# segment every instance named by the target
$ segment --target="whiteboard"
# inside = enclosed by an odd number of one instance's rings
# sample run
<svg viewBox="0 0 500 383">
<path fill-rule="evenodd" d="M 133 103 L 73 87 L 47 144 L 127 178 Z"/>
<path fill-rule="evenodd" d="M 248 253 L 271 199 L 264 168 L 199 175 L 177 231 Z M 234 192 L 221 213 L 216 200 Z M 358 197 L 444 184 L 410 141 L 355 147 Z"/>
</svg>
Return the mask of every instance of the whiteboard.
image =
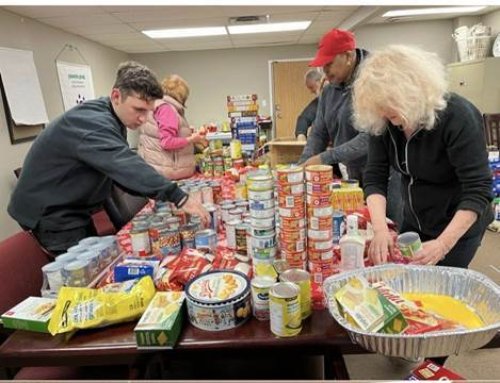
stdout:
<svg viewBox="0 0 500 383">
<path fill-rule="evenodd" d="M 33 51 L 20 50 L 0 47 L 0 73 L 5 91 L 12 118 L 16 124 L 33 125 L 47 123 L 48 119 L 39 81 L 33 57 Z"/>
</svg>

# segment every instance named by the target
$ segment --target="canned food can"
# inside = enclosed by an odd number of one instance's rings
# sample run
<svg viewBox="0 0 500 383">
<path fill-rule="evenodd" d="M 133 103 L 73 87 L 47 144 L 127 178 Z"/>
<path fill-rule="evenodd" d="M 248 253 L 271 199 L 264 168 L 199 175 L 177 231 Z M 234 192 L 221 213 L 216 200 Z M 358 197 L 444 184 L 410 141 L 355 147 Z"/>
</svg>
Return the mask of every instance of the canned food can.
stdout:
<svg viewBox="0 0 500 383">
<path fill-rule="evenodd" d="M 76 287 L 85 287 L 91 282 L 89 261 L 85 260 L 75 260 L 75 261 L 65 264 L 62 270 L 63 281 L 65 286 Z"/>
<path fill-rule="evenodd" d="M 273 199 L 270 199 L 266 200 L 250 200 L 249 203 L 249 209 L 252 210 L 264 210 L 273 209 L 275 206 L 275 200 Z"/>
<path fill-rule="evenodd" d="M 182 248 L 195 248 L 195 240 L 196 224 L 191 223 L 181 226 L 180 229 L 180 233 L 182 245 Z"/>
<path fill-rule="evenodd" d="M 252 258 L 252 263 L 253 275 L 256 276 L 269 276 L 275 278 L 276 278 L 277 274 L 273 266 L 274 259 L 272 258 L 263 259 L 255 258 L 256 257 Z"/>
<path fill-rule="evenodd" d="M 160 245 L 160 251 L 161 255 L 165 256 L 170 255 L 176 255 L 180 253 L 181 249 L 181 237 L 178 229 L 163 228 L 159 233 L 160 237 L 159 239 Z"/>
<path fill-rule="evenodd" d="M 308 228 L 314 230 L 332 230 L 332 218 L 328 216 L 329 217 L 310 217 L 308 220 Z"/>
<path fill-rule="evenodd" d="M 278 194 L 279 195 L 286 195 L 301 196 L 303 195 L 305 190 L 304 185 L 301 181 L 301 183 L 289 184 L 278 184 L 277 188 Z"/>
<path fill-rule="evenodd" d="M 256 237 L 249 235 L 249 239 L 253 248 L 271 248 L 275 246 L 276 244 L 276 238 L 274 234 L 266 236 L 260 236 Z"/>
<path fill-rule="evenodd" d="M 300 269 L 289 269 L 280 274 L 279 279 L 283 282 L 290 282 L 294 283 L 298 285 L 300 289 L 300 303 L 302 320 L 303 320 L 311 315 L 311 279 L 310 275 L 307 271 Z"/>
<path fill-rule="evenodd" d="M 204 204 L 214 204 L 213 191 L 212 187 L 210 186 L 203 186 L 201 189 L 202 196 L 202 200 Z"/>
<path fill-rule="evenodd" d="M 333 261 L 333 254 L 334 256 L 333 248 L 325 250 L 320 251 L 318 250 L 309 250 L 308 253 L 308 257 L 310 261 Z"/>
<path fill-rule="evenodd" d="M 310 182 L 331 182 L 333 179 L 333 170 L 332 166 L 328 165 L 309 165 L 311 166 L 306 166 L 305 171 L 306 180 Z"/>
<path fill-rule="evenodd" d="M 422 243 L 419 234 L 416 232 L 407 232 L 400 234 L 397 238 L 397 243 L 402 255 L 407 258 L 413 258 L 414 254 L 422 249 Z"/>
<path fill-rule="evenodd" d="M 341 187 L 344 188 L 350 189 L 359 187 L 359 181 L 354 179 L 349 179 L 347 180 L 342 180 L 341 183 Z"/>
<path fill-rule="evenodd" d="M 332 249 L 333 245 L 332 240 L 328 239 L 329 240 L 319 240 L 309 239 L 307 243 L 308 243 L 308 247 L 309 251 L 314 250 L 319 251 L 323 251 Z"/>
<path fill-rule="evenodd" d="M 250 217 L 259 218 L 273 218 L 275 215 L 275 211 L 276 210 L 274 208 L 259 210 L 250 209 Z"/>
<path fill-rule="evenodd" d="M 238 200 L 240 201 L 236 201 L 235 204 L 236 208 L 242 209 L 244 212 L 248 211 L 249 202 L 245 200 Z"/>
<path fill-rule="evenodd" d="M 237 219 L 226 222 L 225 227 L 226 225 L 226 237 L 227 247 L 230 249 L 236 249 L 236 234 L 235 230 L 237 225 L 239 225 L 242 223 L 240 219 Z"/>
<path fill-rule="evenodd" d="M 306 224 L 306 221 L 303 217 L 302 219 L 292 218 L 280 217 L 281 229 L 291 231 L 295 230 L 305 228 Z"/>
<path fill-rule="evenodd" d="M 341 211 L 335 210 L 332 215 L 332 225 L 333 243 L 338 244 L 345 231 L 344 215 Z"/>
<path fill-rule="evenodd" d="M 323 241 L 330 240 L 332 236 L 332 231 L 330 230 L 308 230 L 308 238 L 310 239 Z"/>
<path fill-rule="evenodd" d="M 308 207 L 326 207 L 331 206 L 331 195 L 330 193 L 326 194 L 314 194 L 308 193 L 306 196 L 306 200 Z"/>
<path fill-rule="evenodd" d="M 282 249 L 281 254 L 282 258 L 287 260 L 288 263 L 297 262 L 303 262 L 307 261 L 307 252 L 305 251 L 295 252 L 283 250 Z"/>
<path fill-rule="evenodd" d="M 271 277 L 254 277 L 251 281 L 253 314 L 256 319 L 261 320 L 269 320 L 270 316 L 269 305 L 269 291 L 272 286 L 276 283 L 276 279 Z"/>
<path fill-rule="evenodd" d="M 196 249 L 202 250 L 211 253 L 213 253 L 215 250 L 217 242 L 216 232 L 211 229 L 205 229 L 195 233 L 195 243 Z"/>
<path fill-rule="evenodd" d="M 250 224 L 248 228 L 248 232 L 251 236 L 258 237 L 265 236 L 276 235 L 276 233 L 274 227 L 266 228 L 260 228 L 252 227 Z"/>
<path fill-rule="evenodd" d="M 305 249 L 305 242 L 304 240 L 290 241 L 280 240 L 280 247 L 282 251 L 293 252 L 303 252 Z"/>
<path fill-rule="evenodd" d="M 295 283 L 287 282 L 278 282 L 271 287 L 269 291 L 270 319 L 270 327 L 272 332 L 279 337 L 284 337 L 295 336 L 299 334 L 302 328 L 300 297 L 300 288 Z"/>
<path fill-rule="evenodd" d="M 167 226 L 163 219 L 160 218 L 159 220 L 156 219 L 151 221 L 149 228 L 149 235 L 151 248 L 151 252 L 156 255 L 158 255 L 161 253 L 160 248 L 160 233 L 162 229 L 166 229 L 168 227 Z"/>
<path fill-rule="evenodd" d="M 206 209 L 210 216 L 210 228 L 216 232 L 218 231 L 218 218 L 217 209 L 215 205 L 211 204 L 204 204 L 205 209 Z"/>
<path fill-rule="evenodd" d="M 238 199 L 247 199 L 247 194 L 248 196 L 247 189 L 247 188 L 245 183 L 236 183 L 234 187 L 235 187 L 235 198 Z"/>
<path fill-rule="evenodd" d="M 303 167 L 292 166 L 288 166 L 279 168 L 276 171 L 277 179 L 279 183 L 296 183 L 303 182 L 304 178 L 304 172 Z"/>
<path fill-rule="evenodd" d="M 239 219 L 241 220 L 242 218 L 243 210 L 238 208 L 235 208 L 230 210 L 229 209 L 228 214 L 229 220 Z"/>
<path fill-rule="evenodd" d="M 321 218 L 326 217 L 330 218 L 331 217 L 333 213 L 333 209 L 331 205 L 323 207 L 308 207 L 307 211 L 307 215 L 310 217 L 319 217 Z"/>
<path fill-rule="evenodd" d="M 131 247 L 133 254 L 139 256 L 148 256 L 151 252 L 151 247 L 148 228 L 146 224 L 140 224 L 142 225 L 137 225 L 130 230 Z"/>
<path fill-rule="evenodd" d="M 231 159 L 237 160 L 242 158 L 242 146 L 241 141 L 237 139 L 234 139 L 230 141 L 230 153 Z"/>
<path fill-rule="evenodd" d="M 262 201 L 270 200 L 274 198 L 273 191 L 272 189 L 270 190 L 257 191 L 253 190 L 248 190 L 248 198 L 249 200 Z"/>
<path fill-rule="evenodd" d="M 268 218 L 259 218 L 259 219 L 252 217 L 250 217 L 250 223 L 252 227 L 259 228 L 274 228 L 275 226 L 275 219 L 274 217 Z"/>
<path fill-rule="evenodd" d="M 239 224 L 235 226 L 235 231 L 236 249 L 238 253 L 241 253 L 246 254 L 247 252 L 247 225 L 242 223 Z"/>
<path fill-rule="evenodd" d="M 253 260 L 257 259 L 260 260 L 270 260 L 275 258 L 276 254 L 276 248 L 274 247 L 262 248 L 258 248 L 252 247 L 251 250 L 251 255 Z"/>
<path fill-rule="evenodd" d="M 235 207 L 235 205 L 231 203 L 232 204 L 227 204 L 221 205 L 221 214 L 223 222 L 227 222 L 231 220 L 231 215 L 230 217 L 229 211 L 233 210 Z"/>
<path fill-rule="evenodd" d="M 311 195 L 320 196 L 324 196 L 330 198 L 331 198 L 331 185 L 333 185 L 329 182 L 325 183 L 315 183 L 307 182 L 306 185 L 306 190 L 307 194 Z"/>
<path fill-rule="evenodd" d="M 278 207 L 278 212 L 281 217 L 292 218 L 304 218 L 305 216 L 305 210 L 303 207 L 295 208 L 284 208 Z"/>
<path fill-rule="evenodd" d="M 281 273 L 290 268 L 286 260 L 284 259 L 275 259 L 273 262 L 273 267 L 278 275 L 278 277 Z"/>
<path fill-rule="evenodd" d="M 259 174 L 257 175 L 248 175 L 246 181 L 247 186 L 248 190 L 257 191 L 262 191 L 269 190 L 273 189 L 274 184 L 273 181 L 272 176 L 268 174 Z"/>
<path fill-rule="evenodd" d="M 304 228 L 295 230 L 290 231 L 286 230 L 281 230 L 279 236 L 281 240 L 290 241 L 297 241 L 301 240 L 305 241 L 307 237 L 306 236 L 306 230 L 307 229 Z"/>
<path fill-rule="evenodd" d="M 281 208 L 304 208 L 304 196 L 302 195 L 278 195 L 278 206 Z"/>
</svg>

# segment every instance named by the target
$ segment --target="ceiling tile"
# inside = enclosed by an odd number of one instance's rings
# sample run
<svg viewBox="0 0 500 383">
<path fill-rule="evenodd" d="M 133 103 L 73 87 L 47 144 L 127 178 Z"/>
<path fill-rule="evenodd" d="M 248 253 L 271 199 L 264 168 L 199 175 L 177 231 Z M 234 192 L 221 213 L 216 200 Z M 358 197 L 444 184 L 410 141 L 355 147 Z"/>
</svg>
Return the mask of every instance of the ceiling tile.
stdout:
<svg viewBox="0 0 500 383">
<path fill-rule="evenodd" d="M 115 24 L 121 22 L 109 14 L 86 14 L 82 15 L 78 14 L 74 14 L 70 16 L 53 17 L 45 18 L 38 19 L 40 22 L 61 28 L 69 28 L 70 32 L 72 27 L 76 27 L 97 25 L 108 24 Z"/>
<path fill-rule="evenodd" d="M 70 16 L 75 14 L 82 15 L 105 13 L 106 12 L 102 7 L 88 6 L 8 6 L 2 8 L 23 16 L 29 17 L 34 19 L 52 17 Z"/>
<path fill-rule="evenodd" d="M 138 32 L 134 28 L 126 24 L 123 23 L 119 24 L 110 24 L 94 25 L 86 27 L 85 26 L 75 27 L 71 28 L 73 32 L 78 34 L 83 35 L 90 37 L 97 35 L 112 34 L 127 33 L 131 33 Z"/>
<path fill-rule="evenodd" d="M 160 20 L 137 22 L 129 23 L 129 25 L 137 30 L 159 29 L 176 28 L 198 27 L 217 26 L 223 26 L 227 24 L 227 18 L 220 18 L 190 19 Z"/>
</svg>

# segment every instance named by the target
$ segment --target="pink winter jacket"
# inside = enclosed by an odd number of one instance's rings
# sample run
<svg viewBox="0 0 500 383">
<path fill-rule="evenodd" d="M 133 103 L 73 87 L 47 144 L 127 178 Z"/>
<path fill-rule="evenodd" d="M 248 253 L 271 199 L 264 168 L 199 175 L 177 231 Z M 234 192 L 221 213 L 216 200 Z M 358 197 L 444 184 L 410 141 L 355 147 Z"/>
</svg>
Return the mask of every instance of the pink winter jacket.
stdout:
<svg viewBox="0 0 500 383">
<path fill-rule="evenodd" d="M 140 138 L 139 136 L 138 154 L 149 164 L 154 167 L 157 171 L 168 179 L 175 180 L 186 178 L 192 176 L 195 170 L 195 161 L 193 144 L 189 143 L 186 138 L 192 134 L 191 130 L 184 116 L 184 107 L 176 100 L 168 96 L 164 96 L 164 98 L 155 102 L 155 108 L 153 112 L 148 114 L 147 121 L 139 128 Z M 176 149 L 165 149 L 167 147 Z M 173 110 L 175 115 L 170 112 Z M 168 106 L 171 110 L 166 109 Z"/>
</svg>

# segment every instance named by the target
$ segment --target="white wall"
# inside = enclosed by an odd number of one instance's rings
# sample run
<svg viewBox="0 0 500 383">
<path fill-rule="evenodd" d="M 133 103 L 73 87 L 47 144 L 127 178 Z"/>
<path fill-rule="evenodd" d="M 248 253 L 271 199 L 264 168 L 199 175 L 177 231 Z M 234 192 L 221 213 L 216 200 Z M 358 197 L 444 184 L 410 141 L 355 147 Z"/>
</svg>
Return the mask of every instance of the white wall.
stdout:
<svg viewBox="0 0 500 383">
<path fill-rule="evenodd" d="M 453 23 L 452 20 L 428 20 L 430 21 L 400 22 L 367 25 L 359 28 L 354 31 L 356 36 L 358 46 L 371 50 L 376 49 L 391 44 L 402 44 L 417 45 L 423 49 L 437 53 L 446 64 L 453 61 L 454 40 L 452 38 Z"/>
<path fill-rule="evenodd" d="M 491 28 L 492 36 L 495 36 L 500 33 L 500 10 L 496 11 L 483 16 L 481 20 L 484 25 L 492 27 Z"/>
<path fill-rule="evenodd" d="M 116 68 L 119 63 L 128 59 L 128 54 L 107 48 L 80 37 L 62 31 L 0 9 L 0 47 L 30 50 L 34 51 L 34 59 L 37 70 L 48 115 L 50 120 L 63 112 L 63 105 L 58 83 L 55 61 L 56 56 L 65 44 L 76 45 L 92 69 L 95 91 L 97 96 L 107 95 L 113 85 Z M 5 120 L 4 110 L 0 102 L 0 240 L 20 230 L 16 222 L 10 218 L 6 210 L 15 181 L 13 169 L 22 166 L 24 158 L 32 142 L 13 145 L 11 144 Z M 67 61 L 82 63 L 81 59 L 73 53 L 69 52 L 60 58 Z"/>
</svg>

